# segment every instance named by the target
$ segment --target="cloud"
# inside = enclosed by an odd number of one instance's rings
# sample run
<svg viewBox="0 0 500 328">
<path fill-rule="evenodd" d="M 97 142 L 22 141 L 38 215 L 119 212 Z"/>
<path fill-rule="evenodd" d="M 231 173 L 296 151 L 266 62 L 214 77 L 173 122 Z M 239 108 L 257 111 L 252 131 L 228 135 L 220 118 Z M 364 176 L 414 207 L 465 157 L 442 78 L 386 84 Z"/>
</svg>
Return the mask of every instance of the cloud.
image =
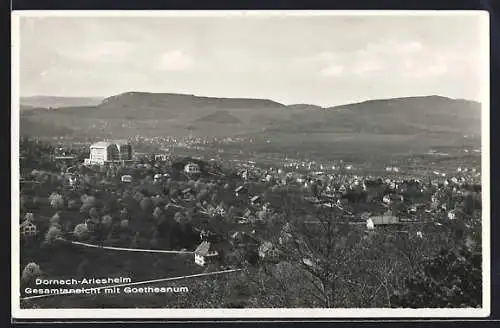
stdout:
<svg viewBox="0 0 500 328">
<path fill-rule="evenodd" d="M 359 53 L 367 55 L 388 56 L 396 56 L 404 54 L 412 54 L 420 52 L 426 49 L 420 41 L 414 40 L 407 40 L 403 41 L 394 39 L 389 39 L 384 41 L 369 43 L 363 48 L 359 49 Z"/>
<path fill-rule="evenodd" d="M 354 63 L 353 64 L 352 70 L 354 74 L 359 75 L 368 75 L 373 73 L 382 71 L 385 67 L 385 63 L 382 61 L 378 59 L 374 58 L 374 59 L 361 60 Z"/>
<path fill-rule="evenodd" d="M 336 55 L 332 52 L 322 52 L 315 55 L 310 56 L 305 58 L 306 61 L 319 62 L 326 62 L 334 60 L 336 57 Z"/>
<path fill-rule="evenodd" d="M 423 50 L 424 48 L 421 42 L 417 41 L 413 41 L 406 43 L 402 44 L 397 47 L 396 48 L 399 53 L 408 54 L 415 53 Z"/>
<path fill-rule="evenodd" d="M 189 69 L 193 67 L 195 63 L 194 59 L 190 56 L 179 50 L 174 50 L 176 51 L 171 51 L 163 53 L 161 57 L 159 65 L 159 69 L 167 71 L 184 71 Z"/>
<path fill-rule="evenodd" d="M 444 48 L 435 45 L 431 46 L 418 40 L 409 40 L 399 41 L 395 39 L 390 39 L 377 42 L 371 42 L 354 51 L 336 52 L 323 52 L 312 54 L 296 59 L 294 63 L 306 67 L 311 71 L 317 72 L 319 76 L 332 79 L 337 77 L 373 80 L 374 79 L 386 79 L 390 77 L 396 78 L 400 81 L 415 78 L 419 80 L 432 82 L 441 77 L 463 76 L 467 72 L 473 72 L 477 63 L 479 54 L 474 49 Z"/>
<path fill-rule="evenodd" d="M 465 98 L 476 93 L 482 61 L 478 56 L 480 35 L 478 19 L 455 18 L 403 16 L 395 16 L 364 17 L 335 17 L 266 19 L 242 18 L 233 19 L 172 17 L 62 18 L 53 17 L 23 21 L 21 40 L 20 84 L 24 94 L 110 94 L 124 90 L 164 91 L 186 89 L 192 93 L 221 95 L 281 97 L 282 102 L 311 101 L 325 104 L 346 102 L 361 98 L 373 98 L 417 94 L 441 94 Z M 175 79 L 164 79 L 167 72 L 175 72 Z M 339 92 L 331 93 L 332 88 Z"/>
<path fill-rule="evenodd" d="M 479 67 L 481 55 L 476 49 L 441 49 L 437 48 L 430 51 L 419 55 L 407 56 L 400 61 L 399 70 L 400 76 L 407 78 L 428 79 L 446 76 L 453 79 L 458 78 L 462 78 L 466 76 L 473 78 L 471 75 L 476 72 L 479 72 L 481 68 Z"/>
<path fill-rule="evenodd" d="M 97 42 L 93 44 L 84 44 L 80 46 L 76 45 L 72 45 L 72 47 L 62 48 L 57 49 L 57 53 L 61 56 L 74 61 L 97 63 L 112 63 L 123 62 L 129 60 L 131 54 L 134 50 L 133 44 L 122 41 L 103 41 L 101 42 Z"/>
<path fill-rule="evenodd" d="M 319 74 L 322 76 L 330 77 L 335 76 L 340 76 L 342 75 L 344 71 L 344 67 L 340 65 L 334 64 L 329 66 L 328 66 L 321 69 Z"/>
<path fill-rule="evenodd" d="M 447 63 L 440 61 L 426 59 L 428 60 L 425 60 L 422 59 L 418 60 L 414 58 L 407 58 L 402 61 L 399 67 L 399 76 L 406 78 L 426 79 L 439 77 L 449 72 L 450 70 Z"/>
</svg>

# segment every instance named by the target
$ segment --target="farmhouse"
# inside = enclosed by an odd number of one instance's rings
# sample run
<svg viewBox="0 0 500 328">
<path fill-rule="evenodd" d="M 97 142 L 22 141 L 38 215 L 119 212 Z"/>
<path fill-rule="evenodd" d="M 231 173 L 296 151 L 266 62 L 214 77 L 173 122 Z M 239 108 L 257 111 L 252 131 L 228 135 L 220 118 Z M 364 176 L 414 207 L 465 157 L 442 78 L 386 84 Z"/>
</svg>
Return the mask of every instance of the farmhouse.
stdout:
<svg viewBox="0 0 500 328">
<path fill-rule="evenodd" d="M 201 266 L 205 266 L 207 264 L 213 263 L 217 258 L 218 257 L 218 253 L 217 251 L 212 249 L 212 245 L 210 242 L 204 241 L 195 249 L 194 253 L 195 255 L 195 263 Z"/>
</svg>

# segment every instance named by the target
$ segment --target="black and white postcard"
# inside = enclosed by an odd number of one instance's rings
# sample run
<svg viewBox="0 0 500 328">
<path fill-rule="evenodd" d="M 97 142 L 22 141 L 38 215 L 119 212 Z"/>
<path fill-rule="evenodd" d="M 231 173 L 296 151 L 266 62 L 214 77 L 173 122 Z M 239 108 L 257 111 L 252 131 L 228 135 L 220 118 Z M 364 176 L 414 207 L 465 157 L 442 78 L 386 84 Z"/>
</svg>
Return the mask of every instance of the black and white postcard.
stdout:
<svg viewBox="0 0 500 328">
<path fill-rule="evenodd" d="M 19 319 L 42 318 L 299 318 L 486 317 L 490 312 L 489 13 L 479 11 L 13 11 L 12 18 L 12 283 L 13 318 Z"/>
</svg>

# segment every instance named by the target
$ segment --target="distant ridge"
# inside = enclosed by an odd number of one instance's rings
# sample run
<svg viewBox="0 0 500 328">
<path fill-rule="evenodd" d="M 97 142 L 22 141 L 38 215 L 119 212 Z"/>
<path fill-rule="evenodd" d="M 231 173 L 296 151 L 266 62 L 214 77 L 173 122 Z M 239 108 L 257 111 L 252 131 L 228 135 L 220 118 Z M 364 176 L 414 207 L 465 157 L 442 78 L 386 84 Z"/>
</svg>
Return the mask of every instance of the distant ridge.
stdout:
<svg viewBox="0 0 500 328">
<path fill-rule="evenodd" d="M 249 98 L 226 98 L 214 97 L 198 96 L 191 94 L 167 93 L 130 92 L 126 92 L 103 99 L 99 106 L 104 107 L 112 105 L 118 106 L 126 104 L 130 106 L 134 105 L 148 107 L 156 106 L 169 107 L 184 107 L 229 109 L 246 108 L 282 108 L 287 106 L 280 103 L 267 99 Z"/>
<path fill-rule="evenodd" d="M 286 106 L 291 109 L 295 109 L 312 110 L 319 110 L 324 108 L 322 107 L 317 105 L 311 104 L 294 104 Z"/>
<path fill-rule="evenodd" d="M 196 122 L 209 122 L 227 124 L 235 124 L 242 123 L 240 119 L 230 114 L 228 111 L 224 110 L 220 110 L 222 111 L 217 111 L 211 114 L 202 117 L 196 120 Z"/>
<path fill-rule="evenodd" d="M 101 103 L 103 98 L 97 97 L 72 97 L 50 96 L 31 96 L 27 97 L 21 97 L 20 100 L 21 109 L 44 108 L 55 108 L 68 107 L 91 106 L 95 106 Z"/>
<path fill-rule="evenodd" d="M 430 95 L 428 96 L 416 96 L 402 97 L 379 99 L 374 99 L 353 103 L 342 105 L 327 107 L 327 109 L 357 108 L 368 108 L 369 105 L 375 106 L 379 104 L 392 104 L 416 102 L 423 104 L 429 105 L 443 103 L 468 103 L 475 107 L 480 106 L 480 103 L 475 101 L 463 99 L 457 98 L 459 99 L 452 98 L 436 95 Z"/>
<path fill-rule="evenodd" d="M 481 106 L 478 102 L 432 95 L 370 100 L 349 104 L 324 108 L 313 104 L 293 104 L 288 106 L 268 99 L 204 97 L 189 94 L 167 93 L 127 92 L 102 99 L 97 105 L 26 110 L 21 112 L 22 132 L 41 136 L 45 134 L 52 135 L 57 131 L 81 135 L 103 135 L 115 138 L 129 137 L 138 135 L 149 136 L 180 136 L 193 134 L 203 136 L 262 135 L 266 133 L 282 137 L 286 140 L 292 135 L 301 135 L 300 140 L 306 141 L 314 137 L 332 142 L 351 135 L 364 135 L 367 140 L 377 137 L 398 136 L 399 140 L 404 140 L 403 136 L 419 138 L 418 144 L 434 144 L 436 140 L 448 140 L 452 142 L 462 139 L 464 135 L 481 136 Z"/>
</svg>

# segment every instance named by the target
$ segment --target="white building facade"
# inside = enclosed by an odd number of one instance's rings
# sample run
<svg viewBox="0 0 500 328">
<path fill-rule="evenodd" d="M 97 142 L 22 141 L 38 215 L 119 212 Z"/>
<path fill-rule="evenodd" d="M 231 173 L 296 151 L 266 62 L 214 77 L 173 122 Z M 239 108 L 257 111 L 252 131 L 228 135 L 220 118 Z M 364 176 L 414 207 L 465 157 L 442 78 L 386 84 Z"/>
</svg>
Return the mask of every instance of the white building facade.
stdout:
<svg viewBox="0 0 500 328">
<path fill-rule="evenodd" d="M 132 160 L 132 149 L 130 144 L 126 141 L 102 141 L 95 143 L 90 146 L 90 155 L 88 159 L 85 159 L 85 164 L 92 165 L 102 165 L 109 162 L 118 161 L 128 161 Z"/>
</svg>

